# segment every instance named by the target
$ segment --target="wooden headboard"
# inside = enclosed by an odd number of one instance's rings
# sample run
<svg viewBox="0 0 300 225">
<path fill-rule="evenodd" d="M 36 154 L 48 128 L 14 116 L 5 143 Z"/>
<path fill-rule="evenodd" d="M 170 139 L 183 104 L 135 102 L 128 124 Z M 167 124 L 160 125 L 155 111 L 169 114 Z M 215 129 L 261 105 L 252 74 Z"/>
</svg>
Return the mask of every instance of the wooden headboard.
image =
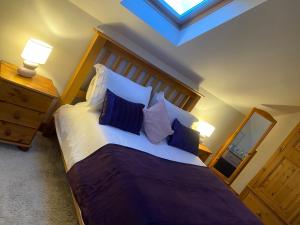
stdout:
<svg viewBox="0 0 300 225">
<path fill-rule="evenodd" d="M 125 76 L 129 79 L 144 86 L 153 86 L 153 94 L 157 92 L 164 91 L 166 99 L 167 99 L 174 104 L 187 111 L 191 111 L 201 97 L 202 95 L 176 79 L 172 76 L 161 70 L 126 48 L 99 31 L 96 29 L 96 33 L 91 42 L 82 59 L 68 83 L 62 95 L 62 104 L 71 104 L 85 99 L 86 89 L 94 73 L 93 64 L 100 63 L 108 67 L 114 71 Z"/>
</svg>

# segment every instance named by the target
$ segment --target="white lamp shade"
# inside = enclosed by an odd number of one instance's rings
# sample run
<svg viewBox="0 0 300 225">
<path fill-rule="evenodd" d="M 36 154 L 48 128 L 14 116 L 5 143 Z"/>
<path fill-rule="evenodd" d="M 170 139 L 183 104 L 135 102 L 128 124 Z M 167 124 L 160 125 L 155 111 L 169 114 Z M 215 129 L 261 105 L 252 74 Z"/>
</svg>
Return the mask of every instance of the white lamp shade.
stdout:
<svg viewBox="0 0 300 225">
<path fill-rule="evenodd" d="M 210 137 L 213 133 L 215 129 L 215 127 L 208 123 L 204 121 L 200 121 L 197 125 L 196 129 L 200 132 L 200 136 L 205 137 Z"/>
<path fill-rule="evenodd" d="M 39 64 L 44 64 L 47 60 L 53 48 L 53 47 L 44 42 L 34 39 L 29 39 L 21 55 L 22 58 L 27 61 L 32 63 Z"/>
</svg>

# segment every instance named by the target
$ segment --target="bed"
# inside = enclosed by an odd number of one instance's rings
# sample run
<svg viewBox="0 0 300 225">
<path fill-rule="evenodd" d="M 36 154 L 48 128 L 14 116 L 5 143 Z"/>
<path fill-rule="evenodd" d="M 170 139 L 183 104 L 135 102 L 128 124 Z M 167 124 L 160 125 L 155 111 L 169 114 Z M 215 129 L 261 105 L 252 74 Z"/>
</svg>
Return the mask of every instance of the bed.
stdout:
<svg viewBox="0 0 300 225">
<path fill-rule="evenodd" d="M 165 141 L 159 144 L 151 144 L 142 132 L 139 136 L 113 127 L 100 125 L 98 123 L 99 113 L 91 111 L 84 101 L 75 105 L 64 105 L 56 112 L 55 119 L 57 133 L 59 141 L 65 161 L 67 170 L 68 170 L 77 162 L 85 158 L 101 147 L 110 144 L 116 144 L 129 147 L 169 160 L 201 166 L 207 167 L 198 157 L 174 147 L 167 145 Z"/>
<path fill-rule="evenodd" d="M 197 92 L 156 67 L 97 30 L 95 35 L 82 60 L 70 81 L 62 97 L 63 104 L 55 114 L 55 124 L 67 174 L 80 224 L 134 225 L 153 224 L 175 225 L 248 224 L 260 224 L 256 217 L 250 213 L 233 193 L 213 174 L 197 156 L 169 145 L 164 141 L 158 144 L 152 144 L 143 133 L 136 135 L 112 127 L 99 124 L 99 112 L 92 111 L 86 102 L 81 102 L 86 94 L 85 88 L 90 81 L 93 65 L 98 62 L 125 76 L 133 81 L 145 86 L 152 86 L 153 93 L 163 91 L 170 102 L 187 111 L 191 111 L 202 96 Z"/>
</svg>

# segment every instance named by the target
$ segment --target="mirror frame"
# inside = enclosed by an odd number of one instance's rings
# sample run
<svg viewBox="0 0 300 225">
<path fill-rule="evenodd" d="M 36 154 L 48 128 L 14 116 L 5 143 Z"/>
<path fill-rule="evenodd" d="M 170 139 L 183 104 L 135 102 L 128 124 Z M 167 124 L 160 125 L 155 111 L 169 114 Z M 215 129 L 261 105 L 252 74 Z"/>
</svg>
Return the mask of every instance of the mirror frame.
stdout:
<svg viewBox="0 0 300 225">
<path fill-rule="evenodd" d="M 243 121 L 239 126 L 227 139 L 218 151 L 213 157 L 208 166 L 215 173 L 226 183 L 230 185 L 240 173 L 242 170 L 249 162 L 254 156 L 257 152 L 256 150 L 275 125 L 277 122 L 273 117 L 272 115 L 265 111 L 257 108 L 253 108 L 249 115 L 245 117 Z M 221 157 L 238 134 L 249 120 L 254 113 L 257 113 L 272 123 L 269 127 L 249 152 L 248 154 L 241 162 L 236 168 L 234 172 L 232 173 L 230 177 L 227 177 L 220 172 L 216 169 L 215 170 L 214 166 Z"/>
</svg>

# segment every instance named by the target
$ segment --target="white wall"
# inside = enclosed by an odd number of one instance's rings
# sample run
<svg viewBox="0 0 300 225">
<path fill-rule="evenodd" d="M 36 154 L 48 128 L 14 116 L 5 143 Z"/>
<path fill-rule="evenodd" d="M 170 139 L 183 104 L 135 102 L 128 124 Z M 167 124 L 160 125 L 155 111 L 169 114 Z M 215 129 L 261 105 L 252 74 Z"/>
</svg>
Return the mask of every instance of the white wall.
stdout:
<svg viewBox="0 0 300 225">
<path fill-rule="evenodd" d="M 240 174 L 236 179 L 231 186 L 238 193 L 240 193 L 257 173 L 265 164 L 267 162 L 283 141 L 289 134 L 292 130 L 300 121 L 300 112 L 295 114 L 291 114 L 282 116 L 275 117 L 277 123 L 273 129 L 265 139 L 259 147 L 255 156 L 254 157 Z"/>
<path fill-rule="evenodd" d="M 241 113 L 237 111 L 230 106 L 225 104 L 218 99 L 213 96 L 208 92 L 202 89 L 201 92 L 206 96 L 202 99 L 201 99 L 193 111 L 193 112 L 197 117 L 206 121 L 215 126 L 215 130 L 211 137 L 205 139 L 204 142 L 215 154 L 219 150 L 221 146 L 231 134 L 239 125 L 243 121 L 244 117 Z M 209 162 L 211 157 L 206 161 Z"/>
<path fill-rule="evenodd" d="M 61 94 L 63 89 L 74 70 L 94 33 L 93 28 L 101 23 L 78 8 L 67 0 L 22 0 L 22 4 L 17 0 L 1 0 L 0 15 L 0 25 L 1 29 L 0 42 L 0 58 L 15 64 L 19 65 L 23 62 L 20 56 L 26 42 L 31 36 L 51 44 L 54 48 L 46 64 L 39 67 L 38 72 L 52 79 Z M 236 110 L 205 90 L 198 87 L 200 85 L 191 81 L 183 75 L 173 70 L 171 66 L 166 65 L 160 60 L 121 35 L 114 33 L 113 37 L 164 70 L 165 70 L 192 87 L 198 89 L 205 96 L 196 107 L 193 112 L 195 115 L 209 122 L 217 128 L 212 137 L 204 141 L 215 152 L 227 137 L 236 127 L 244 116 Z"/>
</svg>

